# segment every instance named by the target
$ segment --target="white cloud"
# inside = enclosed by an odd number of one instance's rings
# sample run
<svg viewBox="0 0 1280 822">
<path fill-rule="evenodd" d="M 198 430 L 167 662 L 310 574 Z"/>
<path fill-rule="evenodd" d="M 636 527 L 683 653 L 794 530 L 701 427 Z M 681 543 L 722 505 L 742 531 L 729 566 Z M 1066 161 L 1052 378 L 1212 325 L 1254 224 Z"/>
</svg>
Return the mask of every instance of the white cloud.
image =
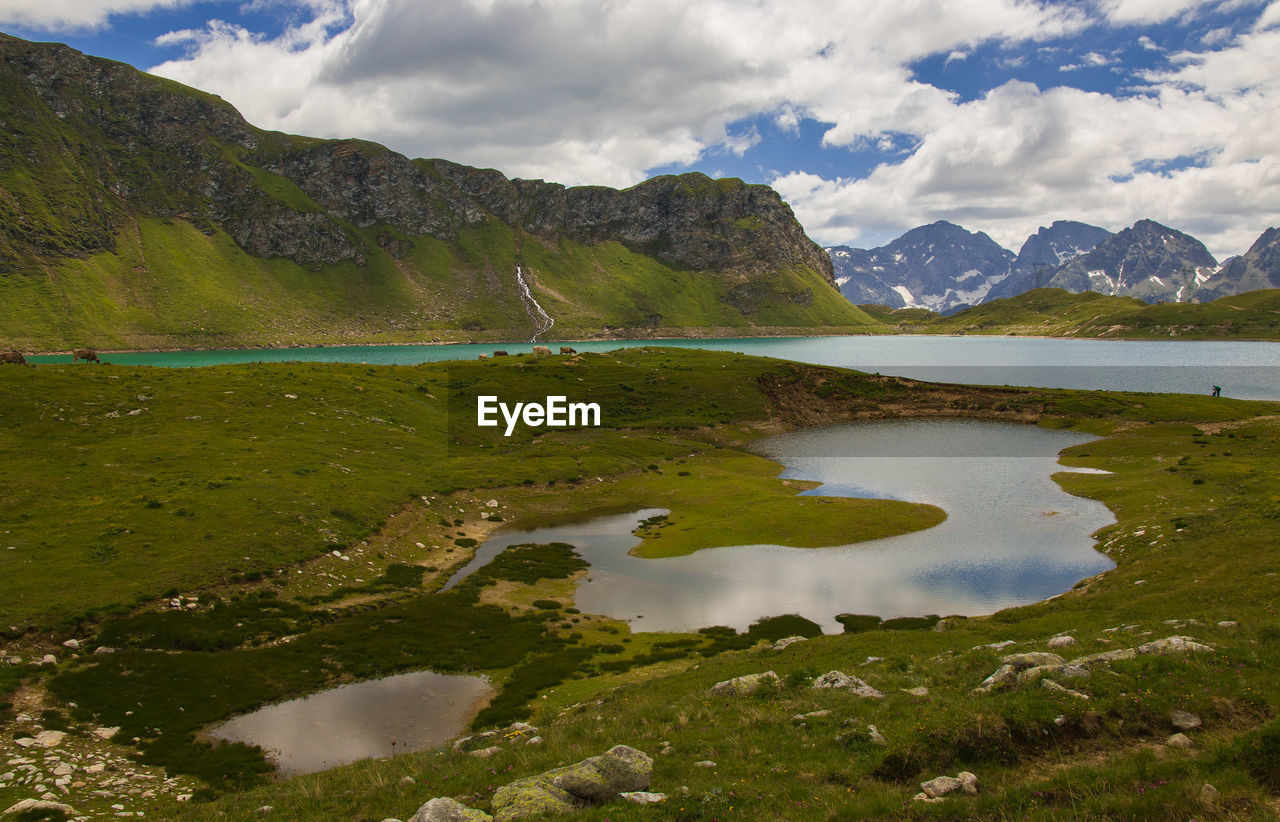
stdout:
<svg viewBox="0 0 1280 822">
<path fill-rule="evenodd" d="M 102 27 L 111 16 L 120 14 L 143 13 L 161 8 L 172 8 L 189 4 L 192 0 L 5 0 L 0 5 L 0 24 L 12 25 L 57 31 Z"/>
<path fill-rule="evenodd" d="M 1280 215 L 1274 136 L 1280 128 L 1280 0 L 1263 10 L 1253 28 L 1231 40 L 1210 33 L 1218 51 L 1176 53 L 1169 69 L 1143 77 L 1148 86 L 1122 96 L 1010 81 L 971 101 L 923 81 L 908 68 L 918 58 L 943 54 L 961 72 L 981 44 L 1010 44 L 996 59 L 1009 68 L 1044 43 L 1042 58 L 1061 60 L 1069 38 L 1100 22 L 1086 12 L 1096 8 L 1110 25 L 1129 26 L 1187 18 L 1208 10 L 1207 0 L 1100 0 L 1095 4 L 1025 0 L 700 0 L 432 0 L 297 0 L 307 19 L 271 39 L 226 22 L 166 35 L 166 43 L 188 45 L 188 55 L 156 67 L 156 73 L 223 95 L 259 126 L 321 136 L 355 136 L 379 141 L 410 156 L 443 157 L 524 177 L 620 186 L 635 183 L 650 169 L 746 152 L 763 138 L 743 121 L 762 117 L 795 136 L 806 118 L 825 125 L 822 141 L 837 166 L 844 149 L 901 152 L 863 178 L 823 178 L 805 170 L 781 175 L 774 181 L 815 240 L 875 245 L 913 226 L 943 218 L 982 230 L 1011 247 L 1052 219 L 1077 218 L 1117 230 L 1147 216 L 1198 235 L 1219 255 L 1239 252 Z M 1116 57 L 1088 51 L 1080 64 L 1116 67 Z M 1145 33 L 1135 39 L 1144 50 L 1162 47 Z M 1218 11 L 1255 0 L 1228 0 Z M 265 7 L 289 0 L 254 0 Z"/>
<path fill-rule="evenodd" d="M 1111 23 L 1119 24 L 1156 23 L 1167 21 L 1186 15 L 1193 14 L 1205 5 L 1214 4 L 1218 0 L 1099 0 L 1098 5 L 1099 9 Z"/>
<path fill-rule="evenodd" d="M 750 116 L 771 115 L 783 128 L 794 129 L 805 116 L 830 123 L 824 142 L 834 146 L 856 146 L 890 131 L 923 134 L 943 120 L 952 103 L 950 93 L 911 80 L 906 64 L 923 56 L 966 49 L 979 42 L 1046 38 L 1085 26 L 1085 17 L 1075 9 L 1014 0 L 908 0 L 890 3 L 761 0 L 617 0 L 606 5 L 590 0 L 437 0 L 429 5 L 408 0 L 337 0 L 320 6 L 326 21 L 299 26 L 274 39 L 263 39 L 230 25 L 212 25 L 199 33 L 188 56 L 155 67 L 154 72 L 221 94 L 260 126 L 325 136 L 358 136 L 378 140 L 412 156 L 443 156 L 524 176 L 545 176 L 567 183 L 630 184 L 658 165 L 695 162 L 709 150 L 742 151 L 732 125 Z M 346 15 L 351 22 L 334 32 L 333 20 Z"/>
</svg>

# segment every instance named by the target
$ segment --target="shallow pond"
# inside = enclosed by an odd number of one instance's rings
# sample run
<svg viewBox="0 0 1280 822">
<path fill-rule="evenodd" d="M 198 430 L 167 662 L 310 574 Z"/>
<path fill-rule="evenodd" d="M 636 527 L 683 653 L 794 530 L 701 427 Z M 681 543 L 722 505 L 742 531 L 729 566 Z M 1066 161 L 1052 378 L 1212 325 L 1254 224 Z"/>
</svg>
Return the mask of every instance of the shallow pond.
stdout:
<svg viewBox="0 0 1280 822">
<path fill-rule="evenodd" d="M 593 567 L 575 593 L 579 609 L 629 620 L 634 631 L 676 631 L 721 624 L 743 629 L 759 617 L 797 612 L 835 633 L 842 629 L 833 617 L 846 612 L 884 616 L 982 614 L 1059 595 L 1081 579 L 1113 567 L 1112 561 L 1094 549 L 1091 533 L 1115 520 L 1103 504 L 1067 494 L 1049 476 L 1066 469 L 1057 464 L 1057 451 L 1093 437 L 1017 424 L 946 419 L 859 422 L 793 432 L 761 440 L 755 450 L 787 466 L 782 476 L 823 482 L 807 494 L 895 498 L 939 505 L 949 517 L 935 528 L 887 539 L 816 549 L 758 545 L 706 549 L 683 557 L 644 559 L 627 554 L 640 540 L 631 534 L 639 520 L 664 511 L 653 509 L 539 523 L 536 528 L 507 528 L 494 535 L 449 583 L 453 584 L 511 544 L 560 541 L 573 544 Z"/>
<path fill-rule="evenodd" d="M 315 772 L 362 759 L 387 756 L 434 747 L 460 734 L 494 692 L 483 677 L 438 674 L 426 670 L 345 685 L 313 695 L 269 706 L 210 728 L 207 734 L 218 739 L 256 744 L 266 750 L 282 776 Z"/>
</svg>

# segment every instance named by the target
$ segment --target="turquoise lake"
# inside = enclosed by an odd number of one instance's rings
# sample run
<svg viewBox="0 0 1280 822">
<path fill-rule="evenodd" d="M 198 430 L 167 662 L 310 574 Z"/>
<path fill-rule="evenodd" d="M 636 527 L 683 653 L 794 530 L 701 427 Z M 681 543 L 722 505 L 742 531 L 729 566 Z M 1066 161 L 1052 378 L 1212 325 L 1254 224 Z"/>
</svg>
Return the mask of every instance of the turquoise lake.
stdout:
<svg viewBox="0 0 1280 822">
<path fill-rule="evenodd" d="M 842 367 L 939 382 L 1207 394 L 1218 384 L 1226 397 L 1280 400 L 1280 342 L 1074 340 L 1012 337 L 951 337 L 900 335 L 834 337 L 620 340 L 565 343 L 581 351 L 602 352 L 626 347 L 667 346 L 727 351 Z M 532 343 L 503 343 L 187 351 L 107 354 L 103 357 L 114 364 L 189 367 L 234 363 L 297 361 L 413 365 L 428 362 L 473 359 L 501 348 L 513 354 L 532 351 Z M 31 362 L 69 362 L 70 356 L 29 356 Z M 560 342 L 547 343 L 556 351 Z"/>
</svg>

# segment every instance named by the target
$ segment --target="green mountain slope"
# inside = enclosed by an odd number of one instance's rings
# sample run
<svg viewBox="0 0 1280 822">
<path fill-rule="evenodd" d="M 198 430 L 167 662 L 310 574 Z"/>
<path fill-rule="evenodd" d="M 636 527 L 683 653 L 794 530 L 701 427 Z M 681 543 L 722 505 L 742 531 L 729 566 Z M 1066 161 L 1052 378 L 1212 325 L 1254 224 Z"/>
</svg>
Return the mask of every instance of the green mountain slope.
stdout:
<svg viewBox="0 0 1280 822">
<path fill-rule="evenodd" d="M 440 160 L 411 160 L 376 144 L 353 140 L 321 140 L 256 130 L 222 99 L 54 44 L 34 44 L 0 34 L 0 299 L 11 309 L 0 316 L 0 344 L 26 349 L 286 344 L 528 338 L 537 330 L 517 285 L 516 266 L 555 325 L 547 337 L 702 333 L 769 333 L 791 329 L 858 330 L 874 324 L 838 294 L 825 253 L 805 236 L 790 210 L 770 188 L 696 174 L 658 177 L 623 191 L 518 180 Z"/>
<path fill-rule="evenodd" d="M 1208 303 L 1173 303 L 1147 304 L 1135 298 L 1105 296 L 1094 292 L 1072 293 L 1057 288 L 1043 288 L 970 308 L 948 317 L 919 309 L 893 310 L 883 306 L 861 306 L 872 318 L 903 333 L 1025 335 L 1100 338 L 1280 339 L 1280 289 L 1261 290 L 1220 298 Z"/>
</svg>

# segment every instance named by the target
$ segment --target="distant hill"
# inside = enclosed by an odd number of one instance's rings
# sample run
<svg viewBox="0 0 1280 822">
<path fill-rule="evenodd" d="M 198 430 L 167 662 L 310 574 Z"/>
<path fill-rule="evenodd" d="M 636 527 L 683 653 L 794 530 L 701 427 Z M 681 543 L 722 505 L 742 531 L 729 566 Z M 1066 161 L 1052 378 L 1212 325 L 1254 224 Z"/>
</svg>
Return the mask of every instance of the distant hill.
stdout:
<svg viewBox="0 0 1280 822">
<path fill-rule="evenodd" d="M 1020 335 L 1096 338 L 1175 339 L 1280 339 L 1280 289 L 1262 290 L 1224 297 L 1208 303 L 1168 303 L 1152 305 L 1131 297 L 1104 296 L 1095 292 L 1072 293 L 1058 288 L 1043 288 L 976 306 L 949 316 L 918 310 L 894 310 L 881 306 L 862 306 L 871 316 L 901 333 Z"/>
<path fill-rule="evenodd" d="M 522 180 L 441 160 L 412 160 L 379 145 L 357 140 L 323 140 L 258 130 L 218 97 L 56 44 L 35 44 L 0 34 L 0 302 L 0 348 L 178 347 L 477 339 L 527 339 L 545 325 L 532 300 L 554 321 L 551 337 L 854 330 L 871 322 L 836 291 L 828 255 L 807 237 L 789 208 L 771 188 L 696 174 L 658 177 L 623 191 Z"/>
</svg>

